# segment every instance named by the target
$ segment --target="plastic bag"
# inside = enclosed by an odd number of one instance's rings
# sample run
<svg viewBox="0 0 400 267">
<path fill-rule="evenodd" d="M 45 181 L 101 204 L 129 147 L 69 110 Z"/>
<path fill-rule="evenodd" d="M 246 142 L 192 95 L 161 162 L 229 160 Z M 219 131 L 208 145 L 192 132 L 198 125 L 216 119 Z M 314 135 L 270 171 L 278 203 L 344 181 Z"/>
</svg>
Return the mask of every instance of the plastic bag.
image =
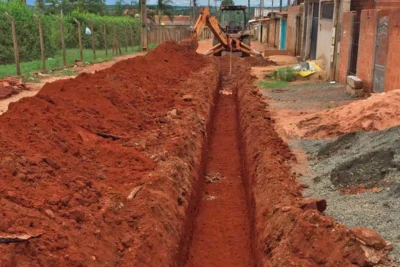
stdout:
<svg viewBox="0 0 400 267">
<path fill-rule="evenodd" d="M 87 35 L 91 35 L 92 34 L 91 30 L 87 27 L 85 29 L 85 34 Z"/>
</svg>

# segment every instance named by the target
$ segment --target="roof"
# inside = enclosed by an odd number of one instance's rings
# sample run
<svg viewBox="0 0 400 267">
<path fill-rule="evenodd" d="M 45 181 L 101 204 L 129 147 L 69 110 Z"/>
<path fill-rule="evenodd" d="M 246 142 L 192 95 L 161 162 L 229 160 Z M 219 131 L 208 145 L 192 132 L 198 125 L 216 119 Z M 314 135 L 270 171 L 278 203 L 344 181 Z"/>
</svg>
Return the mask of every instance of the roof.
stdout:
<svg viewBox="0 0 400 267">
<path fill-rule="evenodd" d="M 246 10 L 246 6 L 237 6 L 231 5 L 229 6 L 221 6 L 220 9 L 223 10 Z"/>
<path fill-rule="evenodd" d="M 168 16 L 162 16 L 161 18 L 161 22 L 190 22 L 190 16 L 185 16 L 182 15 L 178 16 L 174 16 L 172 19 Z M 158 22 L 158 15 L 155 15 L 155 21 Z"/>
</svg>

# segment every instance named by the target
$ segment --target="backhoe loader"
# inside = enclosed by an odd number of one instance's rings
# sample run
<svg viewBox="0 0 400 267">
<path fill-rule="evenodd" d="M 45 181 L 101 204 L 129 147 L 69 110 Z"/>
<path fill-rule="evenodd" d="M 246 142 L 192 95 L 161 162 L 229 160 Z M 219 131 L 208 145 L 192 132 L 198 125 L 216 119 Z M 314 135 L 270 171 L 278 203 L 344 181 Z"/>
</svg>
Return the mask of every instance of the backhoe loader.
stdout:
<svg viewBox="0 0 400 267">
<path fill-rule="evenodd" d="M 261 53 L 255 50 L 250 47 L 250 33 L 246 28 L 245 6 L 221 6 L 221 17 L 223 25 L 221 25 L 217 18 L 211 15 L 208 7 L 203 8 L 193 28 L 193 34 L 189 40 L 184 40 L 182 43 L 197 49 L 198 43 L 198 38 L 206 25 L 212 32 L 214 36 L 213 43 L 213 47 L 202 54 L 209 55 L 220 56 L 223 51 L 235 53 L 241 53 L 242 58 L 251 55 L 262 57 Z"/>
</svg>

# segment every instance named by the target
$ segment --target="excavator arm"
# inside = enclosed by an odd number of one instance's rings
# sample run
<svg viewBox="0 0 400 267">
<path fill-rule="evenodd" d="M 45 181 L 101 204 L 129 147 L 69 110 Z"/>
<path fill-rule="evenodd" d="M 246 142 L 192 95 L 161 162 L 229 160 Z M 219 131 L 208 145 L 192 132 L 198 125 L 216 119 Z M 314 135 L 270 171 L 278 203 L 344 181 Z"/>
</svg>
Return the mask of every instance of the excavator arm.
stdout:
<svg viewBox="0 0 400 267">
<path fill-rule="evenodd" d="M 192 37 L 188 40 L 182 42 L 188 44 L 193 48 L 197 49 L 198 45 L 198 39 L 201 33 L 206 26 L 210 29 L 219 43 L 217 44 L 207 51 L 202 54 L 209 55 L 217 53 L 221 51 L 239 51 L 256 56 L 261 56 L 261 53 L 253 49 L 249 46 L 244 43 L 238 38 L 231 37 L 224 32 L 218 20 L 215 16 L 211 16 L 210 9 L 207 7 L 203 8 L 194 26 L 193 31 Z"/>
</svg>

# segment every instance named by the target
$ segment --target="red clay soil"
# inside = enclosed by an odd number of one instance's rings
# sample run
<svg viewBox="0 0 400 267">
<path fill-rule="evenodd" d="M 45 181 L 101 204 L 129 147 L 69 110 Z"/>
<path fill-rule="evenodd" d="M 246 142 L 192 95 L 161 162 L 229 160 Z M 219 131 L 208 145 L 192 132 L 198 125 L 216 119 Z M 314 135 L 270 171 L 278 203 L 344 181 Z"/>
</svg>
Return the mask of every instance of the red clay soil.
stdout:
<svg viewBox="0 0 400 267">
<path fill-rule="evenodd" d="M 285 119 L 279 122 L 280 126 L 288 135 L 297 136 L 301 138 L 334 138 L 346 133 L 361 131 L 372 131 L 383 130 L 400 125 L 400 90 L 395 90 L 386 93 L 374 94 L 370 98 L 355 101 L 345 105 L 330 109 L 306 114 L 294 112 Z"/>
<path fill-rule="evenodd" d="M 210 267 L 214 266 L 219 267 L 226 266 L 247 267 L 255 264 L 251 248 L 251 233 L 249 215 L 247 205 L 245 189 L 241 175 L 241 161 L 238 147 L 237 132 L 236 107 L 235 98 L 231 95 L 221 95 L 216 108 L 211 139 L 211 144 L 208 152 L 206 170 L 205 184 L 201 201 L 198 208 L 199 212 L 195 221 L 193 237 L 187 267 Z M 222 89 L 227 90 L 225 81 L 223 76 Z"/>
<path fill-rule="evenodd" d="M 0 117 L 0 266 L 178 266 L 181 257 L 185 258 L 185 251 L 190 222 L 196 201 L 203 149 L 206 145 L 206 131 L 213 101 L 213 94 L 218 85 L 218 69 L 212 59 L 203 57 L 193 52 L 185 51 L 177 43 L 166 42 L 145 56 L 119 62 L 112 67 L 92 74 L 81 74 L 76 79 L 64 80 L 45 85 L 39 94 L 10 105 L 9 111 Z M 30 240 L 17 243 L 11 239 L 26 238 Z"/>
<path fill-rule="evenodd" d="M 23 90 L 26 90 L 26 88 L 25 84 L 22 83 L 21 79 L 19 79 L 15 78 L 10 77 L 6 78 L 0 79 L 0 100 L 3 99 L 5 99 L 12 96 L 12 95 L 17 94 Z"/>
<path fill-rule="evenodd" d="M 301 193 L 302 189 L 291 171 L 289 164 L 294 158 L 288 146 L 275 132 L 273 122 L 269 114 L 267 103 L 262 102 L 262 97 L 258 90 L 252 85 L 253 79 L 250 75 L 249 68 L 242 60 L 234 64 L 234 72 L 238 78 L 237 93 L 239 124 L 241 135 L 241 147 L 246 185 L 248 192 L 249 206 L 252 213 L 252 218 L 254 234 L 254 253 L 259 266 L 372 266 L 387 261 L 386 255 L 390 249 L 390 245 L 385 243 L 378 248 L 371 247 L 366 238 L 358 232 L 357 236 L 343 225 L 322 213 L 327 203 L 323 200 L 307 200 L 302 198 Z M 369 230 L 361 231 L 368 236 Z"/>
</svg>

